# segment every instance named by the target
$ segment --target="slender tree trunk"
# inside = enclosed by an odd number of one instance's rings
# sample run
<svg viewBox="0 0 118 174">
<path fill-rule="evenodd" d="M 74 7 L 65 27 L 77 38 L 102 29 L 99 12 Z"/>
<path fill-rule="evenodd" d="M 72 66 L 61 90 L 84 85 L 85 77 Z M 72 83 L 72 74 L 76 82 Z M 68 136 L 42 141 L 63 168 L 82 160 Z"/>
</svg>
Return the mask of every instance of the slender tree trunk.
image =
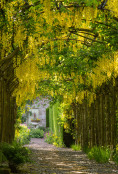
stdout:
<svg viewBox="0 0 118 174">
<path fill-rule="evenodd" d="M 90 110 L 89 114 L 90 118 L 90 127 L 89 125 L 90 131 L 90 147 L 94 146 L 93 145 L 93 133 L 92 135 L 93 127 L 93 117 L 92 106 L 88 109 Z"/>
<path fill-rule="evenodd" d="M 78 127 L 79 135 L 78 134 L 79 138 L 79 141 L 82 147 L 82 109 L 80 103 L 79 105 L 79 111 L 78 115 L 79 115 L 78 123 Z"/>
<path fill-rule="evenodd" d="M 73 103 L 73 109 L 75 122 L 75 143 L 77 146 L 78 142 L 78 121 L 77 108 L 77 104 L 75 103 Z"/>
<path fill-rule="evenodd" d="M 92 110 L 91 114 L 92 112 L 92 146 L 96 145 L 95 144 L 95 121 L 94 108 L 94 104 L 93 102 L 91 106 L 93 107 L 91 108 Z"/>
<path fill-rule="evenodd" d="M 83 116 L 82 111 L 83 113 L 82 106 L 81 104 L 80 111 L 80 132 L 81 144 L 82 148 L 83 146 Z"/>
<path fill-rule="evenodd" d="M 0 80 L 0 141 L 1 143 L 2 133 L 2 77 Z"/>
<path fill-rule="evenodd" d="M 81 144 L 83 148 L 83 105 L 81 105 Z"/>
<path fill-rule="evenodd" d="M 80 132 L 79 128 L 80 124 L 80 106 L 77 102 L 77 106 L 76 111 L 77 109 L 76 115 L 77 113 L 76 118 L 76 134 L 77 140 L 77 144 L 80 144 Z"/>
<path fill-rule="evenodd" d="M 105 137 L 105 122 L 104 124 L 105 119 L 104 112 L 105 112 L 104 105 L 104 97 L 105 97 L 103 93 L 102 94 L 102 107 L 101 105 L 102 109 L 101 107 L 102 111 L 101 109 L 102 113 L 102 144 L 104 147 L 105 143 L 104 139 Z M 104 92 L 104 91 L 103 90 L 103 92 Z"/>
<path fill-rule="evenodd" d="M 100 115 L 99 113 L 100 117 L 99 115 L 99 121 L 100 131 L 99 136 L 100 134 L 100 141 L 99 139 L 100 143 L 100 146 L 104 145 L 102 143 L 102 134 L 103 136 L 102 132 L 103 133 L 102 131 L 103 125 L 102 121 L 103 117 L 102 119 L 103 115 L 103 109 L 102 111 L 103 107 L 102 109 L 103 103 L 102 98 L 103 100 L 102 95 L 101 93 L 100 95 Z"/>
<path fill-rule="evenodd" d="M 88 125 L 88 106 L 86 98 L 85 101 L 85 145 L 87 148 L 88 144 L 88 130 L 89 132 Z"/>
<path fill-rule="evenodd" d="M 99 132 L 100 131 L 99 124 L 99 95 L 96 99 L 96 145 L 99 145 L 99 141 L 100 137 Z"/>
<path fill-rule="evenodd" d="M 112 127 L 111 136 L 111 142 L 114 148 L 115 148 L 116 144 L 116 95 L 115 86 L 113 86 L 112 89 L 113 89 L 112 92 L 112 106 L 111 111 L 112 115 L 111 122 Z"/>
<path fill-rule="evenodd" d="M 109 134 L 109 123 L 110 109 L 109 96 L 110 95 L 106 94 L 105 99 L 106 115 L 106 130 L 105 128 L 106 134 L 106 145 L 105 143 L 106 146 L 109 145 L 110 141 L 109 140 L 110 135 Z"/>
</svg>

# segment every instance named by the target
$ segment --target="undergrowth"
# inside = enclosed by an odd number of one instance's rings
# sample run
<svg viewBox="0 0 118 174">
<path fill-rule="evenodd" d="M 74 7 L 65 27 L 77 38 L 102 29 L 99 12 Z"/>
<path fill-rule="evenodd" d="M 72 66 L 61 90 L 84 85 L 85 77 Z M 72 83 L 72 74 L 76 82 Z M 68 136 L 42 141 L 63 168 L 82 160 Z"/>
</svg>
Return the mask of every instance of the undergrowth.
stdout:
<svg viewBox="0 0 118 174">
<path fill-rule="evenodd" d="M 102 163 L 107 163 L 109 161 L 111 152 L 110 153 L 110 149 L 106 147 L 99 147 L 96 146 L 92 147 L 88 153 L 89 160 L 90 158 L 91 160 L 94 159 L 97 161 L 95 162 Z"/>
<path fill-rule="evenodd" d="M 30 133 L 30 129 L 27 128 L 27 126 L 21 125 L 19 125 L 15 131 L 15 140 L 21 144 L 24 145 L 24 144 L 28 144 L 29 143 L 31 138 Z"/>
<path fill-rule="evenodd" d="M 113 156 L 113 159 L 118 166 L 118 143 L 116 146 L 116 150 Z"/>
<path fill-rule="evenodd" d="M 60 136 L 56 136 L 54 133 L 50 132 L 49 132 L 45 134 L 45 142 L 47 142 L 47 143 L 55 145 L 57 147 L 64 147 L 65 146 L 63 142 L 61 137 Z"/>
<path fill-rule="evenodd" d="M 112 150 L 108 147 L 105 147 L 95 146 L 91 148 L 88 147 L 84 147 L 83 150 L 88 156 L 88 157 L 91 161 L 93 158 L 96 162 L 101 163 L 106 163 L 110 161 L 114 161 L 118 166 L 118 147 L 115 148 L 117 149 Z"/>
<path fill-rule="evenodd" d="M 81 149 L 81 145 L 79 143 L 78 145 L 72 144 L 71 147 L 74 151 L 80 151 Z"/>
<path fill-rule="evenodd" d="M 44 136 L 44 131 L 43 130 L 38 128 L 39 129 L 31 129 L 30 134 L 31 138 L 43 138 Z"/>
</svg>

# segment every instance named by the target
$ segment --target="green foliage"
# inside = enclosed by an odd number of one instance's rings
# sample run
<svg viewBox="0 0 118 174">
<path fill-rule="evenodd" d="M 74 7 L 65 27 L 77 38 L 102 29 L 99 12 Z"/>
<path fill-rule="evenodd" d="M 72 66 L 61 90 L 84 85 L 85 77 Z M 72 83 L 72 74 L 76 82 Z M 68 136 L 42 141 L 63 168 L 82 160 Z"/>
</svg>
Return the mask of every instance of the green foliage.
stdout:
<svg viewBox="0 0 118 174">
<path fill-rule="evenodd" d="M 87 155 L 90 151 L 90 148 L 86 146 L 82 148 L 83 152 L 85 152 Z"/>
<path fill-rule="evenodd" d="M 16 172 L 17 170 L 18 165 L 22 164 L 26 162 L 27 162 L 31 161 L 29 159 L 30 150 L 25 147 L 24 147 L 20 144 L 17 142 L 15 141 L 11 144 L 5 143 L 1 143 L 0 146 L 0 150 L 4 156 L 7 160 L 9 164 L 9 168 L 10 167 L 12 172 Z"/>
<path fill-rule="evenodd" d="M 47 108 L 46 111 L 46 127 L 49 127 L 49 108 Z"/>
<path fill-rule="evenodd" d="M 23 4 L 15 0 L 12 3 L 7 0 L 5 6 L 1 6 L 1 10 L 0 14 L 1 18 L 1 40 L 2 40 L 0 49 L 1 51 L 1 58 L 6 56 L 10 54 L 15 47 L 19 47 L 19 52 L 16 60 L 14 60 L 18 65 L 16 66 L 14 62 L 15 67 L 16 67 L 23 62 L 23 56 L 25 61 L 25 54 L 29 53 L 28 57 L 32 57 L 32 55 L 39 58 L 39 62 L 41 63 L 40 56 L 42 60 L 47 59 L 48 63 L 48 54 L 49 56 L 49 62 L 53 62 L 46 65 L 46 62 L 39 64 L 40 71 L 45 73 L 45 69 L 50 75 L 49 83 L 46 83 L 47 78 L 46 78 L 41 75 L 42 79 L 38 79 L 39 75 L 37 72 L 36 83 L 38 80 L 41 84 L 37 90 L 40 93 L 48 91 L 52 91 L 50 89 L 51 85 L 55 94 L 61 94 L 59 90 L 64 91 L 62 94 L 76 94 L 80 90 L 87 90 L 92 91 L 91 84 L 85 84 L 78 81 L 75 88 L 75 84 L 76 76 L 82 74 L 87 81 L 86 74 L 88 72 L 92 73 L 92 67 L 95 61 L 105 53 L 110 52 L 113 48 L 113 50 L 117 49 L 118 45 L 117 41 L 118 37 L 117 29 L 118 27 L 117 20 L 113 16 L 116 14 L 108 15 L 113 10 L 99 10 L 98 15 L 96 15 L 96 19 L 91 20 L 87 19 L 87 12 L 82 16 L 82 20 L 79 21 L 80 18 L 77 13 L 78 18 L 76 19 L 75 11 L 80 11 L 81 14 L 83 9 L 87 9 L 86 6 L 92 6 L 90 7 L 101 5 L 101 1 L 95 0 L 87 1 L 89 0 L 77 0 L 79 1 L 71 0 L 66 0 L 61 3 L 57 1 L 56 2 L 51 0 L 51 10 L 45 7 L 42 1 L 33 0 Z M 63 128 L 59 125 L 58 118 L 58 111 L 56 103 L 49 111 L 50 116 L 49 121 L 49 126 L 56 136 L 61 132 L 61 139 L 63 139 Z M 19 83 L 21 82 L 21 86 L 19 85 L 20 92 L 17 97 L 22 99 L 30 96 L 30 91 L 33 98 L 33 93 L 31 89 L 27 93 L 25 92 L 28 91 L 23 88 L 27 85 L 26 89 L 28 89 L 28 83 L 22 82 L 23 78 L 19 76 Z M 68 12 L 65 16 L 62 21 L 59 22 L 59 17 L 55 18 L 60 12 Z M 57 45 L 53 44 L 55 53 L 51 53 L 50 44 L 49 45 L 50 40 L 54 40 L 57 42 Z M 85 46 L 78 48 L 74 50 L 74 46 L 76 47 L 78 44 L 78 39 Z M 91 26 L 84 25 L 83 27 L 82 23 L 88 21 L 88 20 L 92 22 Z M 58 76 L 60 80 L 54 80 L 54 73 L 59 72 Z M 31 82 L 29 79 L 24 76 L 27 81 L 27 78 L 29 82 L 29 90 L 31 87 Z M 83 33 L 84 40 L 77 37 Z M 39 55 L 38 51 L 39 50 L 40 54 L 45 53 L 47 57 Z M 69 26 L 64 28 L 64 20 Z M 77 73 L 71 78 L 71 72 Z M 53 16 L 51 20 L 55 19 L 50 23 L 48 19 Z M 18 63 L 17 59 L 19 59 L 19 54 L 22 59 Z M 49 17 L 48 14 L 44 12 L 49 10 Z M 72 12 L 70 9 L 71 5 L 73 6 Z M 25 93 L 23 98 L 20 94 L 24 93 Z M 76 20 L 78 24 L 81 26 L 76 26 Z M 61 50 L 58 48 L 64 45 Z M 110 12 L 107 15 L 106 11 Z M 61 39 L 64 44 L 61 44 Z M 21 8 L 19 14 L 19 7 Z M 35 84 L 33 77 L 33 84 Z M 27 8 L 24 8 L 26 4 Z M 70 23 L 68 19 L 68 18 L 70 18 Z M 83 31 L 79 30 L 83 28 Z M 43 12 L 45 15 L 42 16 Z M 60 39 L 59 43 L 57 40 Z M 9 37 L 4 37 L 7 35 Z M 40 41 L 38 42 L 38 37 Z M 42 64 L 45 66 L 43 68 Z M 65 20 L 67 17 L 67 21 Z M 22 72 L 24 68 L 22 68 Z M 30 68 L 31 70 L 31 63 Z"/>
<path fill-rule="evenodd" d="M 59 143 L 56 144 L 60 144 L 58 141 L 64 142 L 63 141 L 63 126 L 61 124 L 60 119 L 59 121 L 60 117 L 59 116 L 60 112 L 58 108 L 60 107 L 60 103 L 58 102 L 54 103 L 49 107 L 49 126 L 51 133 L 52 131 L 55 136 L 56 138 L 56 136 L 59 137 L 60 140 L 56 140 L 54 141 Z"/>
<path fill-rule="evenodd" d="M 114 162 L 118 165 L 118 152 L 114 154 L 113 158 Z"/>
<path fill-rule="evenodd" d="M 23 118 L 22 117 L 22 114 L 23 112 L 21 108 L 19 107 L 18 106 L 16 118 L 19 119 Z"/>
<path fill-rule="evenodd" d="M 57 136 L 51 132 L 47 132 L 49 133 L 46 133 L 45 138 L 45 142 L 50 143 L 48 144 L 52 144 L 57 147 L 64 147 L 65 146 L 61 138 L 61 136 Z"/>
<path fill-rule="evenodd" d="M 104 163 L 108 162 L 110 157 L 110 153 L 111 153 L 109 148 L 105 147 L 99 147 L 96 146 L 92 147 L 88 153 L 89 160 L 90 158 L 91 160 L 94 159 L 99 163 Z"/>
<path fill-rule="evenodd" d="M 75 151 L 80 151 L 81 149 L 81 145 L 80 144 L 78 145 L 73 144 L 72 146 L 71 144 L 71 148 Z"/>
<path fill-rule="evenodd" d="M 97 161 L 99 163 L 104 163 L 108 162 L 110 158 L 118 165 L 118 146 L 116 146 L 116 150 L 112 153 L 112 151 L 107 147 L 99 147 L 95 146 L 92 148 L 86 147 L 85 146 L 82 150 L 88 155 L 89 159 L 93 159 Z"/>
<path fill-rule="evenodd" d="M 49 129 L 47 128 L 46 128 L 42 126 L 43 127 L 39 127 L 39 129 L 44 131 L 45 132 Z"/>
<path fill-rule="evenodd" d="M 53 141 L 54 139 L 53 145 L 55 145 L 57 147 L 64 147 L 65 146 L 61 138 L 62 137 L 56 136 L 53 134 Z"/>
<path fill-rule="evenodd" d="M 7 160 L 7 159 L 3 153 L 1 149 L 0 150 L 0 167 L 2 163 L 3 162 Z"/>
<path fill-rule="evenodd" d="M 31 130 L 30 134 L 31 138 L 43 138 L 44 136 L 44 131 L 40 129 L 31 129 Z"/>
<path fill-rule="evenodd" d="M 19 107 L 18 106 L 16 117 L 15 128 L 18 129 L 21 123 L 22 116 L 23 112 L 21 108 Z"/>
<path fill-rule="evenodd" d="M 30 129 L 27 128 L 27 126 L 21 125 L 21 127 L 20 125 L 18 129 L 16 129 L 15 134 L 15 140 L 21 144 L 24 145 L 24 144 L 28 144 L 31 138 L 30 133 Z"/>
<path fill-rule="evenodd" d="M 53 142 L 53 136 L 51 132 L 47 133 L 45 135 L 45 142 L 50 143 L 48 144 L 53 144 L 54 140 Z"/>
<path fill-rule="evenodd" d="M 118 165 L 118 143 L 116 146 L 116 150 L 114 154 L 113 153 L 113 158 L 114 162 Z"/>
</svg>

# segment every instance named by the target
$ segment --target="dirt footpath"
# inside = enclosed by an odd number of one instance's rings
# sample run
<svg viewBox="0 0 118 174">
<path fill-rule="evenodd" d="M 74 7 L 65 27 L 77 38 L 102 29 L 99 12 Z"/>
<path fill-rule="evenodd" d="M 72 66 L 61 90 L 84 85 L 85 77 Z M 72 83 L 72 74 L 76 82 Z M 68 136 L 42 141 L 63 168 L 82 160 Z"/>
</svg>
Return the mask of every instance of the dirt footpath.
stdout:
<svg viewBox="0 0 118 174">
<path fill-rule="evenodd" d="M 114 174 L 118 173 L 118 166 L 116 166 L 112 164 L 99 164 L 92 160 L 92 161 L 87 158 L 86 154 L 85 154 L 81 151 L 76 151 L 76 152 L 69 148 L 58 148 L 52 145 L 50 145 L 44 142 L 44 139 L 42 139 L 32 138 L 30 144 L 26 146 L 30 148 L 32 152 L 31 157 L 32 163 L 28 163 L 23 166 L 23 172 L 21 173 L 30 174 Z"/>
</svg>

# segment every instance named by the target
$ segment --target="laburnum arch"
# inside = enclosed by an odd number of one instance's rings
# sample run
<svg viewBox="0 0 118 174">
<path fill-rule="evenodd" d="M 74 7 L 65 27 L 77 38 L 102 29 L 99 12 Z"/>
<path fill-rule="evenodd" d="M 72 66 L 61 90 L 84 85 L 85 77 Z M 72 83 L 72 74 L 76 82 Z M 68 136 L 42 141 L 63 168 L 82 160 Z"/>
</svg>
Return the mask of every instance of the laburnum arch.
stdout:
<svg viewBox="0 0 118 174">
<path fill-rule="evenodd" d="M 2 0 L 0 4 L 0 56 L 1 78 L 3 78 L 6 87 L 10 93 L 11 98 L 16 98 L 17 105 L 21 105 L 26 99 L 32 99 L 39 95 L 50 95 L 54 98 L 61 98 L 63 104 L 71 105 L 74 102 L 81 104 L 86 95 L 89 107 L 96 98 L 96 90 L 104 83 L 112 80 L 115 86 L 115 80 L 118 74 L 118 41 L 118 5 L 117 0 L 70 0 L 12 0 Z M 3 123 L 3 118 L 6 115 L 1 111 L 1 133 L 2 135 Z M 2 107 L 3 99 L 1 96 L 1 109 Z"/>
</svg>

